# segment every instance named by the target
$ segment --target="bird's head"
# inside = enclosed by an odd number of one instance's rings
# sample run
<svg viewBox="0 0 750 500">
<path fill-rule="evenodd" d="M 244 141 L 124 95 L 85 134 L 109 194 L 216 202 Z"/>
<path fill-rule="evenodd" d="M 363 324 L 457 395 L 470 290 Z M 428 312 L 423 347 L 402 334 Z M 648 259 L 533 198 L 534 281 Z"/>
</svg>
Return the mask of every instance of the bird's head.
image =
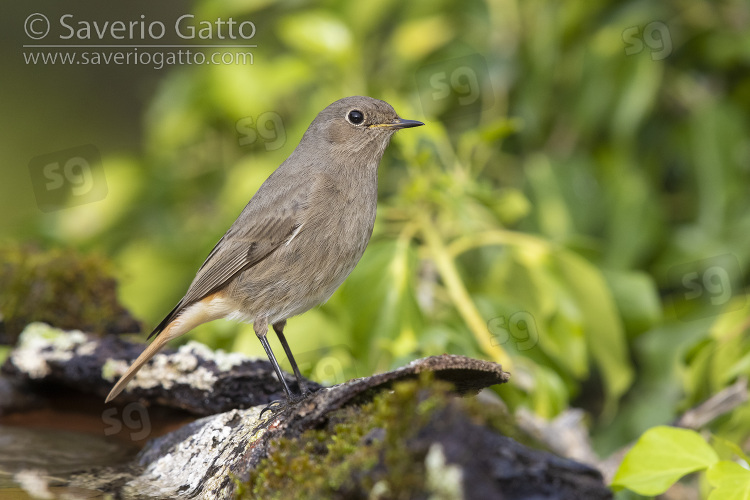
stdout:
<svg viewBox="0 0 750 500">
<path fill-rule="evenodd" d="M 333 103 L 320 112 L 308 129 L 305 139 L 315 138 L 318 147 L 327 150 L 335 156 L 358 154 L 363 158 L 379 161 L 393 134 L 400 129 L 424 125 L 422 122 L 404 119 L 398 116 L 392 106 L 384 101 L 364 96 L 354 96 L 341 99 Z"/>
</svg>

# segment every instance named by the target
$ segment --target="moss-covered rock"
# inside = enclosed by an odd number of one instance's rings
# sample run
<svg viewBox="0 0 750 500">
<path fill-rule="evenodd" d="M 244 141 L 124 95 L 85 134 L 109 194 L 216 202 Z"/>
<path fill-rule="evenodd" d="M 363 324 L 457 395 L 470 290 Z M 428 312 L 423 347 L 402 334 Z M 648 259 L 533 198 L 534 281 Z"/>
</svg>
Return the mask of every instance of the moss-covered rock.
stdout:
<svg viewBox="0 0 750 500">
<path fill-rule="evenodd" d="M 121 465 L 88 467 L 59 479 L 61 486 L 98 490 L 125 499 L 160 498 L 295 498 L 410 499 L 503 498 L 507 500 L 605 499 L 611 497 L 599 474 L 591 467 L 528 447 L 511 438 L 513 421 L 496 400 L 459 398 L 511 379 L 499 364 L 453 355 L 441 355 L 416 360 L 398 369 L 320 389 L 304 397 L 272 405 L 271 414 L 260 411 L 267 402 L 245 409 L 233 409 L 199 419 L 149 442 L 133 460 Z M 35 393 L 44 399 L 65 386 L 103 398 L 111 384 L 103 378 L 116 353 L 130 359 L 141 349 L 118 336 L 92 337 L 78 331 L 66 332 L 38 323 L 29 325 L 1 370 L 26 393 Z M 190 381 L 154 374 L 155 387 L 142 387 L 134 396 L 145 412 L 163 405 L 185 407 L 186 402 L 197 401 L 204 409 L 246 406 L 249 401 L 237 395 L 260 390 L 275 376 L 271 367 L 244 362 L 241 373 L 234 361 L 189 344 L 179 351 L 159 354 L 169 374 L 172 364 L 182 369 L 207 368 L 216 384 L 193 395 Z M 126 408 L 109 407 L 105 410 L 109 415 L 125 414 Z M 278 398 L 281 385 L 275 380 Z"/>
<path fill-rule="evenodd" d="M 270 446 L 268 458 L 263 460 L 242 489 L 241 498 L 367 498 L 373 489 L 388 492 L 388 498 L 416 498 L 431 491 L 426 476 L 424 456 L 417 456 L 403 445 L 421 430 L 437 409 L 445 407 L 449 401 L 449 384 L 438 381 L 428 385 L 429 373 L 425 372 L 420 379 L 396 383 L 392 392 L 382 393 L 363 406 L 349 406 L 332 413 L 325 428 L 308 430 L 296 438 L 281 438 Z"/>
<path fill-rule="evenodd" d="M 344 498 L 349 499 L 423 499 L 448 500 L 467 498 L 609 498 L 610 494 L 595 471 L 544 452 L 527 448 L 500 433 L 513 426 L 512 419 L 499 407 L 493 407 L 457 397 L 450 384 L 434 379 L 429 372 L 424 372 L 419 379 L 395 383 L 392 391 L 382 392 L 370 402 L 359 406 L 348 406 L 331 413 L 325 427 L 305 431 L 298 437 L 277 439 L 270 444 L 268 455 L 252 473 L 248 482 L 240 485 L 238 497 L 244 499 Z"/>
<path fill-rule="evenodd" d="M 123 333 L 140 331 L 140 325 L 117 300 L 117 286 L 109 265 L 103 258 L 93 255 L 83 255 L 71 250 L 58 249 L 43 251 L 31 245 L 9 245 L 0 246 L 0 314 L 2 318 L 3 335 L 0 335 L 0 343 L 14 344 L 19 334 L 27 324 L 38 321 L 64 329 L 77 329 L 95 333 Z"/>
</svg>

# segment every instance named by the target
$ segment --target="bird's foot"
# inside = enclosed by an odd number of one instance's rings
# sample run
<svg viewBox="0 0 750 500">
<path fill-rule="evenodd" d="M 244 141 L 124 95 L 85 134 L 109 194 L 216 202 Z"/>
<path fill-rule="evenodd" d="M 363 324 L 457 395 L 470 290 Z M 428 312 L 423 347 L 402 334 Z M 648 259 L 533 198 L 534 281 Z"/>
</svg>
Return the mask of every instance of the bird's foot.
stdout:
<svg viewBox="0 0 750 500">
<path fill-rule="evenodd" d="M 275 415 L 283 412 L 284 410 L 292 408 L 300 403 L 312 394 L 314 391 L 306 390 L 301 394 L 293 394 L 288 396 L 284 399 L 276 400 L 269 403 L 261 412 L 260 416 L 262 417 L 265 412 L 270 411 L 272 415 Z"/>
<path fill-rule="evenodd" d="M 273 401 L 268 404 L 262 409 L 258 418 L 262 418 L 266 412 L 270 412 L 272 418 L 277 415 L 283 412 L 287 408 L 289 407 L 290 403 L 290 399 L 282 399 Z"/>
<path fill-rule="evenodd" d="M 316 391 L 312 391 L 307 388 L 304 393 L 291 395 L 284 399 L 276 400 L 271 402 L 262 409 L 259 416 L 259 420 L 261 420 L 266 412 L 270 412 L 270 416 L 259 424 L 258 429 L 262 429 L 266 428 L 278 417 L 293 409 L 305 400 Z"/>
</svg>

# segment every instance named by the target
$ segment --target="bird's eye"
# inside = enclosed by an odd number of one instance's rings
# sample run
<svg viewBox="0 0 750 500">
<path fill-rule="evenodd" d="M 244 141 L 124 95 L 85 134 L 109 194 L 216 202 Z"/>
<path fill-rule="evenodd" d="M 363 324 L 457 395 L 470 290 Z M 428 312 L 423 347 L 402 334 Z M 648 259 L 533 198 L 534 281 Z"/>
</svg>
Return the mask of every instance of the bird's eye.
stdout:
<svg viewBox="0 0 750 500">
<path fill-rule="evenodd" d="M 357 110 L 352 110 L 348 113 L 347 117 L 348 121 L 353 124 L 356 125 L 363 123 L 364 119 L 364 115 L 361 111 Z"/>
</svg>

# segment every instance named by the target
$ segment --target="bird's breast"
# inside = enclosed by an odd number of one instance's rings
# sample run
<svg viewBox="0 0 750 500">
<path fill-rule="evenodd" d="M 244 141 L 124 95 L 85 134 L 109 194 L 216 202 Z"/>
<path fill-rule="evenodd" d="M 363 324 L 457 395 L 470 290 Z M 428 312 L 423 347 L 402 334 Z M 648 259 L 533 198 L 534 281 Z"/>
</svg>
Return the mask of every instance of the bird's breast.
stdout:
<svg viewBox="0 0 750 500">
<path fill-rule="evenodd" d="M 377 205 L 377 175 L 371 177 L 337 178 L 331 176 L 321 179 L 318 188 L 313 195 L 314 200 L 311 204 L 312 209 L 310 214 L 311 226 L 318 229 L 313 237 L 321 248 L 325 250 L 321 255 L 331 259 L 342 259 L 345 267 L 354 266 L 362 255 L 369 241 L 375 221 Z"/>
<path fill-rule="evenodd" d="M 252 311 L 252 316 L 263 315 L 274 321 L 299 314 L 327 300 L 352 271 L 362 256 L 370 239 L 376 215 L 377 197 L 377 176 L 356 183 L 346 178 L 318 177 L 312 181 L 310 194 L 294 234 L 276 251 L 262 262 L 243 273 L 242 279 L 236 281 L 237 295 L 244 297 L 244 304 L 238 309 Z"/>
</svg>

